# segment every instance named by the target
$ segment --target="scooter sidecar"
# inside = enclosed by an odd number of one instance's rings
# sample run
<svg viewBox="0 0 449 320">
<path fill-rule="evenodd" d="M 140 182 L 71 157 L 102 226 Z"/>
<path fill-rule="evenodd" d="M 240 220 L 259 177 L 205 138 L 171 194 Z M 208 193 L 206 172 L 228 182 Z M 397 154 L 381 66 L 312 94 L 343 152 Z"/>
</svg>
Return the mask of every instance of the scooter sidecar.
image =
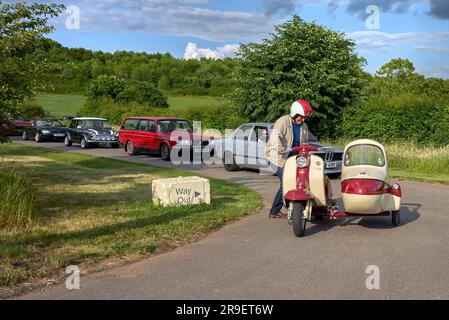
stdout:
<svg viewBox="0 0 449 320">
<path fill-rule="evenodd" d="M 381 144 L 373 140 L 363 139 L 348 144 L 345 148 L 343 157 L 342 174 L 342 181 L 341 185 L 343 202 L 346 213 L 356 215 L 385 215 L 391 213 L 394 226 L 399 224 L 399 213 L 401 205 L 401 190 L 399 184 L 389 185 L 387 160 L 385 149 Z"/>
</svg>

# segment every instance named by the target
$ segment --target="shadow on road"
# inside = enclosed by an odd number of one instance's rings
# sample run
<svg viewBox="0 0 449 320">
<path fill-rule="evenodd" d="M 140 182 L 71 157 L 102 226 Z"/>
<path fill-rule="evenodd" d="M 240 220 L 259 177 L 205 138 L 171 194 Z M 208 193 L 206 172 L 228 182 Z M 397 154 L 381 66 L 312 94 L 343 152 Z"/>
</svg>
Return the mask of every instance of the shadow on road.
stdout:
<svg viewBox="0 0 449 320">
<path fill-rule="evenodd" d="M 391 216 L 386 217 L 350 217 L 343 219 L 339 219 L 332 221 L 326 218 L 322 221 L 313 220 L 307 229 L 307 235 L 309 236 L 321 232 L 325 232 L 335 227 L 342 227 L 354 225 L 362 226 L 367 228 L 380 229 L 390 229 L 399 228 L 392 225 Z M 411 203 L 404 203 L 401 207 L 401 221 L 399 227 L 402 227 L 419 219 L 420 217 L 419 209 L 421 208 L 421 204 Z"/>
</svg>

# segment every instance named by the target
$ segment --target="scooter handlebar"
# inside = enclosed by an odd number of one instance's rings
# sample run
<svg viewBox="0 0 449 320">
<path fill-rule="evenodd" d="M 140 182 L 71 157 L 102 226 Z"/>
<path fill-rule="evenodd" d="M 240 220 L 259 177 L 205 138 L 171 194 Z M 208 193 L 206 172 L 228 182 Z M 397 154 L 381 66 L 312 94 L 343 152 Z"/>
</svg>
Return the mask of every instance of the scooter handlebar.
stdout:
<svg viewBox="0 0 449 320">
<path fill-rule="evenodd" d="M 307 153 L 311 152 L 318 151 L 318 148 L 314 146 L 311 146 L 307 144 L 304 144 L 299 147 L 298 147 L 291 149 L 295 152 Z"/>
</svg>

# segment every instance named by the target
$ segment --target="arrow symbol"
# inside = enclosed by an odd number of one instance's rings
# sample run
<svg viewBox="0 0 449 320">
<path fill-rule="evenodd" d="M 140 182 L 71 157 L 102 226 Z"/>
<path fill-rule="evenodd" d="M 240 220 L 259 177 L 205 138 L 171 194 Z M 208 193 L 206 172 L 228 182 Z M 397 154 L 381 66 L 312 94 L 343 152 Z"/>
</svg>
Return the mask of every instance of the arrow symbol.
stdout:
<svg viewBox="0 0 449 320">
<path fill-rule="evenodd" d="M 195 195 L 194 193 L 195 197 L 196 198 L 202 194 L 200 193 L 195 191 Z"/>
</svg>

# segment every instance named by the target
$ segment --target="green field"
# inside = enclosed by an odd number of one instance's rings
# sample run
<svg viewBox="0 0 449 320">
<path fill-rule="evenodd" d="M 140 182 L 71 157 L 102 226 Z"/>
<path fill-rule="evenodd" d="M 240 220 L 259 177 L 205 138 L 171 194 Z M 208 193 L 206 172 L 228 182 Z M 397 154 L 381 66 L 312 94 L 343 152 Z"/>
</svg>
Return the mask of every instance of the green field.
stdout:
<svg viewBox="0 0 449 320">
<path fill-rule="evenodd" d="M 76 115 L 79 110 L 84 104 L 86 100 L 85 96 L 80 95 L 58 94 L 39 94 L 33 97 L 32 102 L 34 102 L 41 106 L 53 116 L 56 117 L 60 117 L 66 115 Z"/>
<path fill-rule="evenodd" d="M 260 195 L 244 186 L 226 181 L 210 178 L 212 204 L 171 208 L 155 207 L 151 201 L 150 192 L 153 179 L 197 175 L 191 172 L 172 170 L 73 153 L 59 152 L 44 148 L 11 143 L 0 145 L 0 173 L 4 175 L 23 174 L 35 189 L 34 198 L 35 218 L 30 225 L 5 226 L 0 224 L 0 297 L 4 297 L 10 287 L 24 282 L 34 284 L 64 276 L 64 267 L 71 264 L 79 265 L 83 271 L 96 270 L 103 265 L 111 266 L 118 261 L 132 261 L 149 255 L 166 251 L 203 237 L 209 232 L 228 222 L 257 211 L 262 203 Z M 5 182 L 2 178 L 0 185 Z"/>
<path fill-rule="evenodd" d="M 219 103 L 219 99 L 217 97 L 205 96 L 168 96 L 168 100 L 170 108 L 179 109 L 183 109 L 193 107 L 198 107 L 196 108 L 215 106 Z"/>
<path fill-rule="evenodd" d="M 86 97 L 80 95 L 58 94 L 38 94 L 33 97 L 32 102 L 34 102 L 41 106 L 53 116 L 58 117 L 66 115 L 76 115 L 86 101 Z M 168 100 L 170 108 L 180 110 L 188 108 L 199 108 L 218 105 L 219 99 L 215 97 L 205 96 L 169 96 Z"/>
</svg>

